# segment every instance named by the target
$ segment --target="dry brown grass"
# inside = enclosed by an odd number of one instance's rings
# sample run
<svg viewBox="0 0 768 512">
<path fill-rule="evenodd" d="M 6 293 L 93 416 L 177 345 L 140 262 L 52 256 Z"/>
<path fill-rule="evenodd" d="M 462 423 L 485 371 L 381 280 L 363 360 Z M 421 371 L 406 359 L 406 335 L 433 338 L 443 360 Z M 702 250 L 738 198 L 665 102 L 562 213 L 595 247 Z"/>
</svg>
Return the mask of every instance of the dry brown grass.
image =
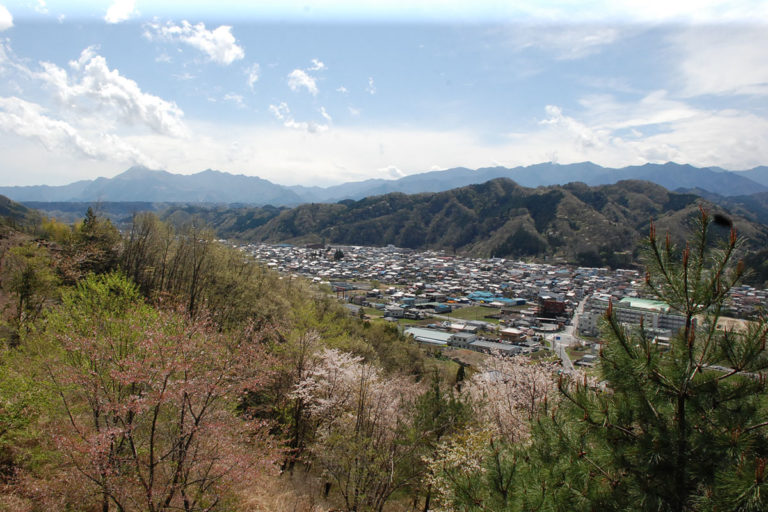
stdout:
<svg viewBox="0 0 768 512">
<path fill-rule="evenodd" d="M 343 506 L 343 500 L 335 491 L 335 486 L 331 486 L 331 491 L 328 498 L 323 498 L 323 487 L 324 481 L 311 472 L 306 472 L 303 467 L 297 466 L 293 474 L 286 472 L 279 475 L 267 475 L 262 478 L 243 493 L 240 502 L 242 507 L 240 511 L 255 512 L 341 512 L 347 509 Z M 411 499 L 393 497 L 383 509 L 388 512 L 413 512 L 414 508 Z"/>
<path fill-rule="evenodd" d="M 330 500 L 323 498 L 321 484 L 316 477 L 306 472 L 301 468 L 297 468 L 292 474 L 287 472 L 277 475 L 266 475 L 257 482 L 243 495 L 242 502 L 244 511 L 255 512 L 327 512 L 338 509 L 338 505 Z"/>
</svg>

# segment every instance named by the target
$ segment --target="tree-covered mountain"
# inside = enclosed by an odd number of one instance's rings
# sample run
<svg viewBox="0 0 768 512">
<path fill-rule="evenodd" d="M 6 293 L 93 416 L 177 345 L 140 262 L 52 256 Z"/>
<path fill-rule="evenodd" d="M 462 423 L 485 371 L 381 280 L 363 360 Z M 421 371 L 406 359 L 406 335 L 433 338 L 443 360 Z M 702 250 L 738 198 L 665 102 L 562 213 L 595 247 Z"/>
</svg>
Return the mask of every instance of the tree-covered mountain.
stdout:
<svg viewBox="0 0 768 512">
<path fill-rule="evenodd" d="M 396 193 L 330 204 L 307 204 L 286 210 L 244 208 L 233 210 L 199 208 L 186 211 L 186 215 L 195 214 L 216 228 L 221 236 L 261 242 L 323 242 L 331 244 L 369 245 L 393 245 L 416 249 L 445 249 L 478 256 L 550 258 L 592 266 L 627 264 L 634 260 L 632 253 L 640 237 L 647 233 L 650 219 L 654 218 L 660 232 L 670 231 L 675 238 L 680 239 L 689 219 L 702 203 L 716 211 L 723 211 L 695 195 L 674 193 L 652 183 L 637 181 L 623 181 L 616 184 L 591 187 L 581 183 L 532 189 L 523 187 L 508 179 L 496 179 L 483 184 L 468 186 L 444 192 L 409 195 Z M 738 230 L 756 245 L 768 242 L 768 228 L 738 216 L 733 219 Z M 180 217 L 180 210 L 169 210 L 167 215 Z"/>
<path fill-rule="evenodd" d="M 563 165 L 550 162 L 516 168 L 494 167 L 474 170 L 461 167 L 452 169 L 414 174 L 396 180 L 374 179 L 328 187 L 282 186 L 257 177 L 237 175 L 211 170 L 189 175 L 181 175 L 135 167 L 113 178 L 101 178 L 91 181 L 82 181 L 61 187 L 48 186 L 0 187 L 0 192 L 17 201 L 74 202 L 94 201 L 105 202 L 121 201 L 238 203 L 256 205 L 294 206 L 302 203 L 335 202 L 346 199 L 356 199 L 395 192 L 410 194 L 443 191 L 500 178 L 510 178 L 522 186 L 534 187 L 581 182 L 592 185 L 610 184 L 629 179 L 650 181 L 672 190 L 696 188 L 725 196 L 744 195 L 768 191 L 768 169 L 762 166 L 748 171 L 726 171 L 719 168 L 701 168 L 669 162 L 664 164 L 649 164 L 618 169 L 606 168 L 590 162 Z"/>
</svg>

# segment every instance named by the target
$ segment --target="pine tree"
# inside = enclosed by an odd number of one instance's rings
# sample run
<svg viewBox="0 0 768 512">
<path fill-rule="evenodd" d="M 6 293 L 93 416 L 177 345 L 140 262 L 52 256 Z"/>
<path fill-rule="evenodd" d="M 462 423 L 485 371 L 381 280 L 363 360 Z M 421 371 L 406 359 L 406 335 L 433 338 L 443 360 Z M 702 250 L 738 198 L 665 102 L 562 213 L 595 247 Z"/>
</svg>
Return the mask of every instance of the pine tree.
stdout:
<svg viewBox="0 0 768 512">
<path fill-rule="evenodd" d="M 716 243 L 710 214 L 702 208 L 692 239 L 681 249 L 674 248 L 669 236 L 659 241 L 652 223 L 647 244 L 646 289 L 685 318 L 685 325 L 672 337 L 668 351 L 661 348 L 643 326 L 632 328 L 620 324 L 609 306 L 604 325 L 605 340 L 601 354 L 600 373 L 605 386 L 562 379 L 559 386 L 565 400 L 557 413 L 538 425 L 532 455 L 538 459 L 543 500 L 558 509 L 583 510 L 648 510 L 659 511 L 722 510 L 737 511 L 768 510 L 768 486 L 765 469 L 768 453 L 765 371 L 768 366 L 765 345 L 768 326 L 764 320 L 747 324 L 741 329 L 722 327 L 718 323 L 730 292 L 743 275 L 743 264 L 735 261 L 741 243 L 732 227 L 727 240 Z"/>
</svg>

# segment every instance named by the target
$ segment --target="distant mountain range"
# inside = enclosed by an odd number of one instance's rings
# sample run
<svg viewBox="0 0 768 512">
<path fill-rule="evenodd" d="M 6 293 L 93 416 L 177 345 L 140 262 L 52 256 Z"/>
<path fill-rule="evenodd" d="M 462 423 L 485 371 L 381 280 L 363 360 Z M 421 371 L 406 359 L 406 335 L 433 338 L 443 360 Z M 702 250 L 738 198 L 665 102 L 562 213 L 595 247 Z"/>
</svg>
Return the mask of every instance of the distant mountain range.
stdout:
<svg viewBox="0 0 768 512">
<path fill-rule="evenodd" d="M 633 166 L 616 169 L 603 167 L 590 162 L 565 165 L 546 163 L 514 168 L 497 167 L 476 169 L 458 168 L 410 175 L 396 180 L 374 179 L 328 187 L 282 186 L 260 178 L 209 170 L 191 175 L 181 175 L 138 167 L 131 168 L 116 177 L 77 182 L 62 186 L 50 186 L 0 187 L 0 193 L 19 202 L 129 202 L 238 203 L 252 205 L 293 206 L 304 203 L 323 203 L 362 198 L 396 192 L 411 194 L 427 192 L 439 192 L 500 178 L 508 178 L 523 186 L 534 187 L 580 182 L 594 186 L 614 183 L 629 179 L 650 181 L 671 190 L 694 189 L 726 196 L 741 196 L 768 191 L 768 167 L 763 166 L 744 171 L 728 171 L 718 168 L 701 168 L 673 163 Z"/>
<path fill-rule="evenodd" d="M 678 194 L 649 182 L 629 180 L 610 185 L 590 187 L 581 183 L 535 188 L 523 187 L 508 179 L 501 178 L 477 185 L 472 185 L 443 192 L 409 195 L 393 193 L 356 200 L 346 200 L 333 204 L 306 204 L 293 208 L 211 208 L 200 205 L 168 209 L 164 216 L 180 223 L 191 217 L 200 218 L 216 229 L 220 236 L 250 241 L 355 245 L 392 245 L 416 249 L 441 249 L 483 257 L 531 257 L 591 266 L 626 266 L 636 261 L 638 240 L 647 235 L 650 218 L 654 218 L 660 232 L 670 232 L 678 242 L 686 235 L 686 226 L 697 213 L 700 204 L 731 217 L 739 233 L 748 238 L 751 249 L 764 248 L 768 243 L 768 227 L 729 212 L 693 194 Z M 727 236 L 728 229 L 714 227 L 720 236 Z"/>
<path fill-rule="evenodd" d="M 264 179 L 210 170 L 191 175 L 181 175 L 159 170 L 151 170 L 141 167 L 133 167 L 113 178 L 100 178 L 90 181 L 79 181 L 65 186 L 50 186 L 0 187 L 0 193 L 16 201 L 61 202 L 185 202 L 269 204 L 298 204 L 303 202 L 302 198 L 288 188 L 274 184 Z"/>
</svg>

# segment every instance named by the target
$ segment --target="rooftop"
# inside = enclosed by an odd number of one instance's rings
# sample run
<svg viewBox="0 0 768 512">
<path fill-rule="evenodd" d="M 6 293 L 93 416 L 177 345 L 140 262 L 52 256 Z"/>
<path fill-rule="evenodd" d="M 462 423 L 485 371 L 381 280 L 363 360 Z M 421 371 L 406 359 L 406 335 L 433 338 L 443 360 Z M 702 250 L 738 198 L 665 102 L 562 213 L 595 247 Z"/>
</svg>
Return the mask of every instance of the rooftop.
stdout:
<svg viewBox="0 0 768 512">
<path fill-rule="evenodd" d="M 668 313 L 670 309 L 669 305 L 661 301 L 631 297 L 625 297 L 620 300 L 618 304 L 620 306 L 628 307 L 650 311 Z"/>
</svg>

